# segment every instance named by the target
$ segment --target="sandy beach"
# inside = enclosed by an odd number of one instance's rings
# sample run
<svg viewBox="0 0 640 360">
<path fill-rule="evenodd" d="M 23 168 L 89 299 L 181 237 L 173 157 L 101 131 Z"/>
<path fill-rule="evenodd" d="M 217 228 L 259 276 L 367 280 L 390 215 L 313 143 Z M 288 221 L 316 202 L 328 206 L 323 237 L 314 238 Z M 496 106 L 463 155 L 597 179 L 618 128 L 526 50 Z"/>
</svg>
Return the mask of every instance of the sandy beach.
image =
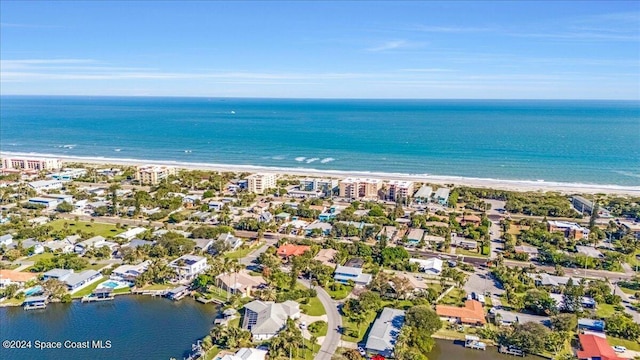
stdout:
<svg viewBox="0 0 640 360">
<path fill-rule="evenodd" d="M 197 170 L 207 170 L 223 172 L 266 172 L 305 177 L 330 177 L 335 178 L 358 177 L 378 178 L 385 180 L 406 180 L 443 185 L 450 184 L 475 187 L 507 190 L 514 191 L 553 191 L 568 194 L 575 194 L 579 193 L 590 194 L 597 194 L 595 193 L 640 196 L 640 186 L 628 186 L 555 182 L 536 180 L 509 180 L 485 178 L 474 178 L 454 176 L 446 176 L 423 174 L 413 174 L 333 170 L 320 170 L 308 168 L 288 168 L 242 165 L 219 164 L 195 162 L 183 162 L 164 160 L 152 160 L 121 158 L 93 157 L 30 153 L 0 152 L 0 156 L 29 157 L 55 158 L 67 163 L 82 163 L 98 165 L 104 165 L 108 164 L 133 166 L 148 165 L 158 165 L 173 166 L 179 168 Z"/>
</svg>

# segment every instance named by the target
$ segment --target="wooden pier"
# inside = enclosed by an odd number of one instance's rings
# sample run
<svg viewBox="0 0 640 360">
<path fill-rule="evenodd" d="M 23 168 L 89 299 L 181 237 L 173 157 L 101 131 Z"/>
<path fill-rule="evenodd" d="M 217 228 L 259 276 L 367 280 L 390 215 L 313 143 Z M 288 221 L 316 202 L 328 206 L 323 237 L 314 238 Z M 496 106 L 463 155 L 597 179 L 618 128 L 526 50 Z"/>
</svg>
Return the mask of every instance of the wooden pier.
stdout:
<svg viewBox="0 0 640 360">
<path fill-rule="evenodd" d="M 84 296 L 81 300 L 81 302 L 90 302 L 105 301 L 109 301 L 114 299 L 113 289 L 109 288 L 100 288 L 102 289 L 97 289 L 93 291 L 90 295 Z"/>
</svg>

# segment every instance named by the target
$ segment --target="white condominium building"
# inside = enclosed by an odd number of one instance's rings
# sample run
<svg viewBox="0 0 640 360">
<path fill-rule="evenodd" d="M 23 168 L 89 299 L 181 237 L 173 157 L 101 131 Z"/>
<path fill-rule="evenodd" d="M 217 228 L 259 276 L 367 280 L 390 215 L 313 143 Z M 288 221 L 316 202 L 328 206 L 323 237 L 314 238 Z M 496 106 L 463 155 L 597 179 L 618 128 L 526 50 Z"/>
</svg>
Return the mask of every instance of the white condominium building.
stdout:
<svg viewBox="0 0 640 360">
<path fill-rule="evenodd" d="M 9 157 L 2 157 L 2 168 L 7 169 L 14 169 L 37 170 L 56 170 L 62 168 L 62 162 L 60 159 L 40 158 Z"/>
<path fill-rule="evenodd" d="M 339 196 L 341 197 L 354 199 L 357 198 L 378 198 L 378 192 L 382 186 L 382 182 L 380 179 L 358 178 L 347 178 L 340 181 L 339 188 Z"/>
<path fill-rule="evenodd" d="M 173 167 L 161 166 L 149 165 L 147 166 L 138 167 L 136 172 L 135 179 L 139 181 L 142 184 L 156 184 L 160 182 L 169 176 L 176 174 L 176 169 Z"/>
<path fill-rule="evenodd" d="M 409 181 L 391 180 L 387 185 L 387 189 L 388 199 L 395 200 L 402 198 L 407 198 L 413 194 L 414 184 L 413 182 Z"/>
<path fill-rule="evenodd" d="M 276 174 L 264 173 L 259 173 L 250 175 L 246 178 L 247 182 L 247 187 L 248 191 L 253 193 L 260 194 L 264 193 L 268 189 L 276 187 Z"/>
</svg>

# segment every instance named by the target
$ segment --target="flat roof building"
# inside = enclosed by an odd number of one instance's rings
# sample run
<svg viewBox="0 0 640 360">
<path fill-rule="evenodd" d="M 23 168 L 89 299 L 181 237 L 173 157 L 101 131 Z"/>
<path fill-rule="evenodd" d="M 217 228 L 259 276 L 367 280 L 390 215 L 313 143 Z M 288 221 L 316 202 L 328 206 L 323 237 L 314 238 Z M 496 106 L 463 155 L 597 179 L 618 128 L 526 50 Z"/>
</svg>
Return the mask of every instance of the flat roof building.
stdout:
<svg viewBox="0 0 640 360">
<path fill-rule="evenodd" d="M 378 193 L 382 186 L 382 182 L 380 179 L 360 178 L 353 178 L 349 177 L 340 181 L 339 186 L 339 196 L 345 198 L 353 199 L 362 198 L 378 198 Z"/>
<path fill-rule="evenodd" d="M 2 168 L 6 169 L 33 170 L 41 171 L 42 170 L 56 170 L 62 168 L 62 162 L 60 159 L 42 158 L 13 157 L 12 157 L 2 157 Z"/>
<path fill-rule="evenodd" d="M 266 190 L 277 187 L 276 186 L 277 175 L 270 173 L 256 173 L 258 174 L 253 174 L 244 179 L 247 180 L 247 191 L 258 194 L 263 194 Z"/>
<path fill-rule="evenodd" d="M 381 313 L 378 319 L 376 319 L 369 333 L 365 346 L 365 350 L 371 354 L 377 354 L 387 358 L 393 357 L 393 353 L 397 339 L 404 324 L 405 318 L 405 311 L 391 308 L 384 308 Z"/>
<path fill-rule="evenodd" d="M 412 181 L 391 180 L 387 184 L 387 198 L 391 200 L 406 199 L 413 194 L 414 184 Z"/>
<path fill-rule="evenodd" d="M 157 184 L 171 175 L 175 175 L 177 170 L 173 167 L 153 165 L 147 165 L 138 167 L 135 174 L 135 179 L 142 184 L 149 184 L 153 185 Z"/>
</svg>

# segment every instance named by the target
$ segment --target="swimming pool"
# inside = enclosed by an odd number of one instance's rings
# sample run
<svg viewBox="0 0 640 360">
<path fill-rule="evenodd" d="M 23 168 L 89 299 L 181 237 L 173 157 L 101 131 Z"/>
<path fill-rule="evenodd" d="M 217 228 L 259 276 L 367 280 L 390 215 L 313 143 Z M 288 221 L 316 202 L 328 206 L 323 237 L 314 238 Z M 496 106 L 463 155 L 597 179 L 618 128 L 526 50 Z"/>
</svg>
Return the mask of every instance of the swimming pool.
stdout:
<svg viewBox="0 0 640 360">
<path fill-rule="evenodd" d="M 103 287 L 108 287 L 114 289 L 118 287 L 120 285 L 117 283 L 112 281 L 108 281 L 102 284 Z"/>
<path fill-rule="evenodd" d="M 38 285 L 24 290 L 24 292 L 26 296 L 31 296 L 39 294 L 43 292 L 43 290 L 42 286 Z"/>
</svg>

